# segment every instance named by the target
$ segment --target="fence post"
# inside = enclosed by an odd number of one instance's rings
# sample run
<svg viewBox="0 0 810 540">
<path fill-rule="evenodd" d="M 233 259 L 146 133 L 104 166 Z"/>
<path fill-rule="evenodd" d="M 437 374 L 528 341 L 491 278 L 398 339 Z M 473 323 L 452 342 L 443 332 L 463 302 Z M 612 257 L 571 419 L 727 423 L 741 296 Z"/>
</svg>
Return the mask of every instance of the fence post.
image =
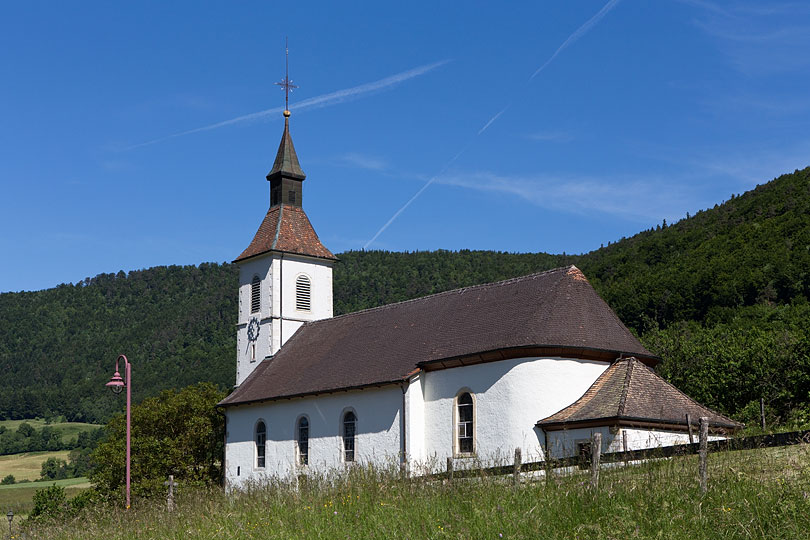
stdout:
<svg viewBox="0 0 810 540">
<path fill-rule="evenodd" d="M 453 479 L 453 460 L 450 456 L 447 459 L 447 473 L 448 483 L 452 483 Z"/>
<path fill-rule="evenodd" d="M 691 415 L 687 413 L 686 416 L 686 421 L 688 426 L 689 442 L 690 444 L 694 444 L 694 440 L 692 426 Z"/>
<path fill-rule="evenodd" d="M 592 458 L 591 461 L 591 484 L 594 489 L 598 488 L 599 474 L 599 468 L 601 453 L 602 432 L 597 432 L 592 434 L 591 443 Z"/>
<path fill-rule="evenodd" d="M 623 455 L 623 461 L 626 466 L 628 462 L 628 442 L 627 433 L 625 429 L 622 429 L 622 433 Z"/>
<path fill-rule="evenodd" d="M 708 417 L 700 417 L 700 432 L 699 455 L 699 464 L 700 482 L 701 492 L 706 493 L 708 488 L 707 471 L 708 443 Z"/>
<path fill-rule="evenodd" d="M 514 458 L 513 481 L 514 485 L 519 485 L 520 481 L 520 476 L 522 461 L 522 453 L 521 448 L 515 448 Z"/>
<path fill-rule="evenodd" d="M 761 425 L 762 429 L 764 432 L 766 428 L 765 415 L 764 403 L 764 399 L 762 396 L 760 399 L 760 405 Z"/>
</svg>

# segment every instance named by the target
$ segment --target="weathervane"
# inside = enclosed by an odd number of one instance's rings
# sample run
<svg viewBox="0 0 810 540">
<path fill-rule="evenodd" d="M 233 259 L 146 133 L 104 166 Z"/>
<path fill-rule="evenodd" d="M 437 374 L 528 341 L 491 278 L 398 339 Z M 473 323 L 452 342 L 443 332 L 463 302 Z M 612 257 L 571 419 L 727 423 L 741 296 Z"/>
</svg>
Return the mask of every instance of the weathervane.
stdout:
<svg viewBox="0 0 810 540">
<path fill-rule="evenodd" d="M 274 83 L 284 89 L 285 93 L 285 116 L 287 116 L 289 108 L 288 105 L 288 101 L 289 93 L 294 89 L 299 87 L 293 84 L 293 81 L 289 79 L 289 65 L 288 61 L 289 55 L 288 40 L 285 36 L 285 52 L 286 56 L 285 61 L 285 77 L 282 81 Z"/>
</svg>

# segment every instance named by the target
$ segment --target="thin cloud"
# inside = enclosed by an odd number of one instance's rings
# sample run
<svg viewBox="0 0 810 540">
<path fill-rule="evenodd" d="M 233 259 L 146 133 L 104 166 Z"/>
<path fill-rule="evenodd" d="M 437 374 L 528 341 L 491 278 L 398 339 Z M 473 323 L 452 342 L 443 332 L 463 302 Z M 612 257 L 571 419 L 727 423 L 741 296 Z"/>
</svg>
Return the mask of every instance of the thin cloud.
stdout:
<svg viewBox="0 0 810 540">
<path fill-rule="evenodd" d="M 348 153 L 340 157 L 340 161 L 345 164 L 353 166 L 358 168 L 375 171 L 382 171 L 388 168 L 388 163 L 382 159 L 367 155 L 358 153 Z"/>
<path fill-rule="evenodd" d="M 563 132 L 538 132 L 536 133 L 527 134 L 526 138 L 530 140 L 544 142 L 568 142 L 574 139 L 571 134 Z"/>
<path fill-rule="evenodd" d="M 405 81 L 427 73 L 448 63 L 450 59 L 421 66 L 369 83 L 313 97 L 291 105 L 290 110 L 300 110 L 324 107 L 346 102 L 358 98 L 363 95 L 387 89 Z M 130 150 L 154 144 L 175 138 L 237 124 L 253 122 L 283 111 L 283 107 L 275 107 L 197 128 L 180 132 L 127 147 L 123 150 Z"/>
<path fill-rule="evenodd" d="M 685 195 L 683 186 L 675 186 L 668 180 L 655 181 L 646 176 L 642 178 L 626 177 L 607 179 L 603 177 L 573 177 L 545 175 L 511 176 L 485 172 L 477 172 L 470 174 L 458 173 L 437 178 L 435 183 L 486 192 L 495 192 L 514 196 L 538 207 L 582 215 L 596 212 L 644 222 L 657 221 L 663 218 L 672 219 L 695 207 L 697 203 L 697 197 Z"/>
</svg>

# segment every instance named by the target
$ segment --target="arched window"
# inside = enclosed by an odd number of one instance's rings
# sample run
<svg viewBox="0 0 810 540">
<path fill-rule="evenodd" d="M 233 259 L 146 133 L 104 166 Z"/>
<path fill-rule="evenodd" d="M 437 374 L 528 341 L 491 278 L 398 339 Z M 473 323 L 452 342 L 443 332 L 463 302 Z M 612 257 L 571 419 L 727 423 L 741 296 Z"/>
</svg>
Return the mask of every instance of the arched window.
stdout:
<svg viewBox="0 0 810 540">
<path fill-rule="evenodd" d="M 355 451 L 356 423 L 357 419 L 355 413 L 352 411 L 348 411 L 344 414 L 342 424 L 344 455 L 344 462 L 355 462 Z"/>
<path fill-rule="evenodd" d="M 473 430 L 474 414 L 473 399 L 470 393 L 464 392 L 457 397 L 457 452 L 460 454 L 470 454 L 474 453 L 474 445 Z"/>
<path fill-rule="evenodd" d="M 256 434 L 255 438 L 256 450 L 256 457 L 257 455 L 256 464 L 257 468 L 265 468 L 266 433 L 266 427 L 264 421 L 259 421 L 256 427 Z"/>
<path fill-rule="evenodd" d="M 307 417 L 301 417 L 298 422 L 297 427 L 297 439 L 298 461 L 299 465 L 308 465 L 308 449 L 309 427 L 309 423 Z"/>
<path fill-rule="evenodd" d="M 251 313 L 256 313 L 260 311 L 261 303 L 261 287 L 260 289 L 261 281 L 259 276 L 254 276 L 251 283 Z"/>
<path fill-rule="evenodd" d="M 309 278 L 305 275 L 299 275 L 296 280 L 296 309 L 306 311 L 310 311 L 311 305 L 311 283 Z"/>
</svg>

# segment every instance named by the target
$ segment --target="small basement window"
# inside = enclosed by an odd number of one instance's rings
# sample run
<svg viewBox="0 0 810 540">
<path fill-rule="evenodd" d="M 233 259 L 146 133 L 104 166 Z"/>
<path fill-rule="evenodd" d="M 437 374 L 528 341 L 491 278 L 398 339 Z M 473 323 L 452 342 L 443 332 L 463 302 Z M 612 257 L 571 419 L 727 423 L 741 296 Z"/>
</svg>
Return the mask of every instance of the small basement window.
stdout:
<svg viewBox="0 0 810 540">
<path fill-rule="evenodd" d="M 300 275 L 296 280 L 296 309 L 304 311 L 310 311 L 311 307 L 311 283 L 309 278 L 304 275 Z"/>
</svg>

